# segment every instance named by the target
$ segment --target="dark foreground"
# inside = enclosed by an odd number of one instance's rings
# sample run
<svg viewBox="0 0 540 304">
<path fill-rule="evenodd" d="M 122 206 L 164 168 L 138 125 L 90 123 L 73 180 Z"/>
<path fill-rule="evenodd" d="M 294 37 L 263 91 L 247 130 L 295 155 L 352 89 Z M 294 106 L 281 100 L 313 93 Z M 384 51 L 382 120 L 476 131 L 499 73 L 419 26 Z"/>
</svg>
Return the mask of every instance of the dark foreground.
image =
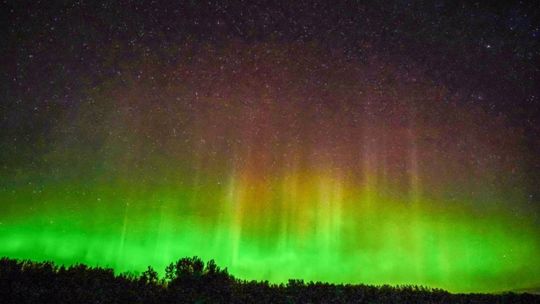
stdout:
<svg viewBox="0 0 540 304">
<path fill-rule="evenodd" d="M 167 267 L 165 278 L 160 279 L 155 271 L 150 267 L 139 276 L 127 274 L 115 275 L 112 269 L 92 268 L 85 265 L 78 265 L 67 267 L 55 265 L 49 262 L 37 262 L 4 258 L 0 259 L 0 303 L 180 303 L 540 303 L 540 296 L 525 293 L 483 294 L 452 294 L 443 290 L 414 286 L 398 286 L 339 285 L 291 280 L 286 284 L 275 285 L 267 282 L 245 281 L 236 279 L 224 269 L 219 268 L 212 260 L 205 264 L 198 257 L 181 259 Z"/>
</svg>

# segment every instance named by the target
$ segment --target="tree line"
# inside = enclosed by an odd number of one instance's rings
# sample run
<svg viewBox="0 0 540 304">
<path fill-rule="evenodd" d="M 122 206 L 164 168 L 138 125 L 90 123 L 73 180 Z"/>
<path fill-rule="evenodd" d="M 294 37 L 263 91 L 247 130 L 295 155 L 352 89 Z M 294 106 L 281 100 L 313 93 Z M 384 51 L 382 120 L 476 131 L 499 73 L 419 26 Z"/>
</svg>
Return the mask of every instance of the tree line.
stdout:
<svg viewBox="0 0 540 304">
<path fill-rule="evenodd" d="M 340 284 L 334 284 L 319 282 L 305 282 L 301 280 L 290 280 L 285 284 L 273 284 L 266 281 L 252 281 L 240 280 L 229 274 L 226 268 L 221 268 L 212 260 L 205 262 L 197 257 L 179 259 L 166 267 L 164 277 L 160 278 L 156 270 L 150 267 L 139 275 L 125 273 L 116 275 L 110 268 L 92 267 L 82 264 L 67 266 L 58 266 L 51 262 L 39 262 L 6 258 L 0 258 L 0 303 L 172 303 L 540 303 L 540 296 L 526 293 L 480 294 L 453 294 L 444 290 L 411 285 L 401 286 L 380 286 Z"/>
</svg>

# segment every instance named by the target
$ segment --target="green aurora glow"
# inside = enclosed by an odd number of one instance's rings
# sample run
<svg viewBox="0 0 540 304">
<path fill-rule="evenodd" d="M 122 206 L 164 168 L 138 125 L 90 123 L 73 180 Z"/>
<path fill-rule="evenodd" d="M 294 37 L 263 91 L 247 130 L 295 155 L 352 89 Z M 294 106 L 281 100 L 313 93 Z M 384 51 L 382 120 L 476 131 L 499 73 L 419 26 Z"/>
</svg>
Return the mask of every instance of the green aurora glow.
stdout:
<svg viewBox="0 0 540 304">
<path fill-rule="evenodd" d="M 56 261 L 67 264 L 82 263 L 112 267 L 118 271 L 142 271 L 150 264 L 161 270 L 170 262 L 179 257 L 197 255 L 207 259 L 214 259 L 238 277 L 283 282 L 290 278 L 303 278 L 307 280 L 327 280 L 332 282 L 386 284 L 420 284 L 447 288 L 453 291 L 495 291 L 535 284 L 540 270 L 534 261 L 540 252 L 536 229 L 529 223 L 509 218 L 502 214 L 463 214 L 458 210 L 432 210 L 427 203 L 413 208 L 386 201 L 386 207 L 364 206 L 361 201 L 357 211 L 341 218 L 339 235 L 327 235 L 323 228 L 317 226 L 317 215 L 312 216 L 313 227 L 301 237 L 258 227 L 259 231 L 246 231 L 240 239 L 237 227 L 226 221 L 214 224 L 208 222 L 204 215 L 191 212 L 190 216 L 173 215 L 170 209 L 182 204 L 182 199 L 193 196 L 194 192 L 160 193 L 129 199 L 122 198 L 118 189 L 103 189 L 87 194 L 87 198 L 77 198 L 82 207 L 73 207 L 74 196 L 57 197 L 54 188 L 22 198 L 17 204 L 24 204 L 27 199 L 44 202 L 43 207 L 23 216 L 4 218 L 0 227 L 1 254 L 13 257 Z M 4 199 L 22 196 L 2 193 Z M 74 216 L 70 208 L 79 208 Z M 108 203 L 101 205 L 97 198 Z"/>
<path fill-rule="evenodd" d="M 149 264 L 159 270 L 181 257 L 195 255 L 214 260 L 239 278 L 283 282 L 291 278 L 346 283 L 387 284 L 418 284 L 458 291 L 490 292 L 535 286 L 540 280 L 540 232 L 526 205 L 520 137 L 499 118 L 494 118 L 477 109 L 465 109 L 441 102 L 446 91 L 419 77 L 413 81 L 394 79 L 393 67 L 379 63 L 344 65 L 340 58 L 304 48 L 267 46 L 236 46 L 198 55 L 208 61 L 190 60 L 171 70 L 182 79 L 155 84 L 153 77 L 121 84 L 112 81 L 90 95 L 88 103 L 66 113 L 45 139 L 47 150 L 37 157 L 42 162 L 33 167 L 17 166 L 2 174 L 0 226 L 0 255 L 72 264 L 81 263 L 113 267 L 117 271 L 143 271 Z M 160 75 L 163 69 L 150 65 L 143 75 Z M 240 65 L 230 58 L 259 58 Z M 349 100 L 337 105 L 327 100 Z M 328 86 L 320 88 L 320 77 Z M 312 66 L 322 66 L 318 72 Z"/>
</svg>

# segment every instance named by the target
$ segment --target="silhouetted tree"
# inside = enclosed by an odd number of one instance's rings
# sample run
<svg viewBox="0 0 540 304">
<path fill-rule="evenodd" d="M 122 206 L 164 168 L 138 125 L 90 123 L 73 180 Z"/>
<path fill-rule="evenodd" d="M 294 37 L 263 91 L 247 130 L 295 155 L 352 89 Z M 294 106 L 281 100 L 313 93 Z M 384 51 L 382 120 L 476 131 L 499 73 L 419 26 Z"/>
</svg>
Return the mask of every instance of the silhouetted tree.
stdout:
<svg viewBox="0 0 540 304">
<path fill-rule="evenodd" d="M 157 272 L 151 266 L 139 275 L 124 273 L 116 276 L 112 269 L 95 268 L 80 264 L 67 267 L 63 266 L 58 267 L 50 262 L 37 262 L 4 258 L 0 259 L 0 304 L 23 303 L 192 303 L 528 303 L 540 303 L 540 295 L 508 293 L 500 294 L 452 294 L 443 290 L 411 285 L 397 286 L 339 285 L 320 282 L 310 282 L 306 283 L 302 280 L 289 280 L 287 284 L 271 284 L 266 281 L 261 282 L 238 280 L 228 274 L 227 269 L 221 269 L 212 259 L 205 264 L 199 257 L 181 259 L 167 266 L 165 279 L 160 280 Z"/>
</svg>

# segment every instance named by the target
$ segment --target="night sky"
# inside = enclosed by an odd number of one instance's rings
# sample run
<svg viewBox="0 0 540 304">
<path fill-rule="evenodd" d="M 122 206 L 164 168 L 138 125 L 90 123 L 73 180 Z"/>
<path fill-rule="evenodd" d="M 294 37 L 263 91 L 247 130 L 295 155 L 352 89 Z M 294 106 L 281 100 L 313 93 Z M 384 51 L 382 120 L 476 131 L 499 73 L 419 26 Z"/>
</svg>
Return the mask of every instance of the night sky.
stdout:
<svg viewBox="0 0 540 304">
<path fill-rule="evenodd" d="M 418 284 L 458 291 L 492 292 L 540 287 L 540 192 L 540 3 L 536 1 L 493 5 L 456 1 L 405 1 L 329 2 L 293 1 L 254 4 L 249 1 L 189 1 L 158 3 L 151 1 L 108 1 L 95 5 L 88 1 L 5 1 L 1 4 L 0 89 L 0 256 L 107 266 L 119 271 L 140 271 L 151 265 L 159 269 L 184 256 L 214 259 L 239 278 L 283 282 L 291 278 L 341 283 Z"/>
</svg>

